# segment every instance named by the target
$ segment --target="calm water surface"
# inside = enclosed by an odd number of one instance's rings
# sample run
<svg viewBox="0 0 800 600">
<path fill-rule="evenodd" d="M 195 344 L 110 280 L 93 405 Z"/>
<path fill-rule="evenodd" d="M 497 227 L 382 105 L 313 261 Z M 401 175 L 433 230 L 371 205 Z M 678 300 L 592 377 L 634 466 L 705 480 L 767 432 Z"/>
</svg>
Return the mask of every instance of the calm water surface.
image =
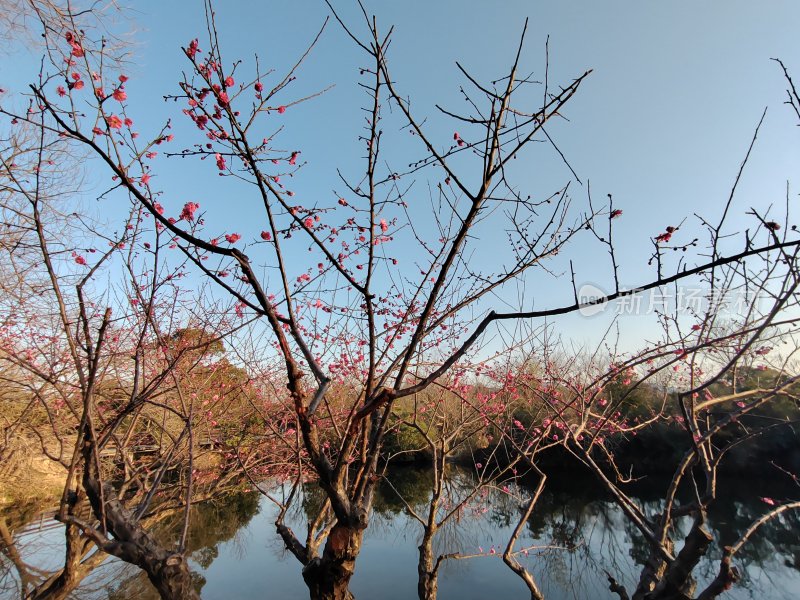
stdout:
<svg viewBox="0 0 800 600">
<path fill-rule="evenodd" d="M 647 546 L 613 503 L 597 494 L 592 481 L 569 475 L 570 481 L 550 482 L 517 547 L 537 546 L 524 561 L 536 578 L 548 600 L 585 599 L 614 599 L 605 582 L 606 569 L 631 590 L 647 553 Z M 192 565 L 204 600 L 308 598 L 299 563 L 285 551 L 274 530 L 275 505 L 255 492 L 228 498 L 199 507 L 193 516 L 193 532 L 189 542 Z M 439 576 L 439 599 L 444 600 L 529 599 L 523 583 L 503 564 L 500 554 L 520 515 L 525 489 L 512 486 L 510 495 L 498 489 L 490 489 L 437 534 L 436 547 L 440 553 L 486 554 L 475 558 L 446 561 Z M 412 467 L 396 469 L 389 475 L 395 489 L 384 484 L 378 497 L 351 587 L 357 599 L 412 599 L 416 597 L 418 546 L 422 529 L 418 522 L 408 515 L 397 493 L 419 511 L 424 511 L 430 492 L 430 472 Z M 745 572 L 743 582 L 726 595 L 724 599 L 800 599 L 800 520 L 795 513 L 764 527 L 738 557 L 737 565 Z M 756 497 L 770 493 L 779 499 L 793 490 L 768 489 L 767 483 L 748 484 L 720 491 L 720 500 L 709 521 L 722 543 L 732 543 L 767 507 Z M 12 529 L 15 555 L 34 579 L 57 567 L 63 552 L 63 534 L 59 525 L 43 517 Z M 141 571 L 111 559 L 87 577 L 72 599 L 155 600 L 157 596 Z M 0 598 L 20 598 L 20 571 L 5 547 L 0 575 Z M 321 498 L 316 486 L 310 485 L 296 511 L 289 517 L 290 525 L 302 535 L 306 513 L 311 514 Z M 640 485 L 634 496 L 647 511 L 656 512 L 665 482 Z M 720 551 L 715 545 L 697 572 L 700 585 L 716 576 Z M 450 491 L 454 496 L 469 488 L 473 474 L 453 468 L 450 474 Z M 161 535 L 171 538 L 171 523 L 163 522 Z"/>
</svg>

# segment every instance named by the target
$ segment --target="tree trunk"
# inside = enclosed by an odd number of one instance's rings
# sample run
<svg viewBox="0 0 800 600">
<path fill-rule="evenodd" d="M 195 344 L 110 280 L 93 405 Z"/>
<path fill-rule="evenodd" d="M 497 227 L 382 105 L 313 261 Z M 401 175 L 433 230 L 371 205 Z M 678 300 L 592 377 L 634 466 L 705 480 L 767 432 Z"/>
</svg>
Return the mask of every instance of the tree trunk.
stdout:
<svg viewBox="0 0 800 600">
<path fill-rule="evenodd" d="M 355 562 L 361 548 L 364 528 L 337 524 L 332 529 L 329 535 L 321 558 L 315 558 L 303 568 L 303 577 L 309 589 L 311 600 L 355 600 L 349 589 L 349 584 L 355 569 Z"/>
<path fill-rule="evenodd" d="M 179 554 L 175 554 L 156 562 L 146 569 L 148 577 L 161 596 L 162 600 L 199 600 L 199 596 L 193 586 L 191 575 L 185 558 Z"/>
<path fill-rule="evenodd" d="M 436 533 L 426 526 L 422 541 L 419 547 L 418 576 L 418 596 L 420 600 L 436 600 L 438 591 L 438 573 L 436 572 L 432 546 L 433 537 Z"/>
<path fill-rule="evenodd" d="M 69 523 L 64 523 L 65 555 L 63 568 L 35 586 L 26 597 L 27 600 L 64 600 L 70 596 L 83 580 L 87 576 L 96 568 L 102 564 L 108 557 L 105 553 L 99 551 L 90 556 L 90 552 L 95 548 L 94 543 L 82 535 L 80 528 Z M 68 509 L 70 515 L 81 516 L 89 512 L 90 508 L 83 493 L 79 491 L 75 496 L 69 499 Z"/>
</svg>

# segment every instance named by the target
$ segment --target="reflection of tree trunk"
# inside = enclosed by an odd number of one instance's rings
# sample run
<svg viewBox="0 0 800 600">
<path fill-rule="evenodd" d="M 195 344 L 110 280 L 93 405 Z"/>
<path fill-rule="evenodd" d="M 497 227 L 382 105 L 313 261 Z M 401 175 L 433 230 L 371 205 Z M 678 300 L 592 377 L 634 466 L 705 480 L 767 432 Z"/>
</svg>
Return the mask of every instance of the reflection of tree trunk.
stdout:
<svg viewBox="0 0 800 600">
<path fill-rule="evenodd" d="M 22 560 L 16 548 L 13 537 L 8 529 L 4 518 L 0 515 L 0 539 L 3 545 L 3 552 L 14 565 L 19 575 L 22 589 L 26 590 L 30 581 L 32 579 L 26 564 Z"/>
<path fill-rule="evenodd" d="M 82 535 L 78 526 L 70 525 L 65 526 L 65 555 L 63 568 L 53 573 L 42 581 L 36 584 L 27 566 L 21 558 L 15 548 L 13 538 L 6 525 L 4 520 L 0 518 L 0 536 L 5 546 L 5 552 L 18 570 L 25 599 L 30 600 L 61 600 L 67 598 L 77 587 L 87 575 L 103 562 L 108 557 L 104 553 L 98 552 L 88 558 L 86 558 L 95 547 L 92 541 Z M 85 498 L 75 500 L 74 504 L 86 508 Z"/>
<path fill-rule="evenodd" d="M 354 572 L 356 559 L 360 551 L 365 527 L 353 527 L 337 523 L 332 529 L 326 542 L 322 557 L 313 558 L 303 569 L 303 577 L 309 589 L 311 600 L 353 600 L 354 596 L 349 590 L 349 584 Z"/>
<path fill-rule="evenodd" d="M 69 597 L 83 580 L 88 575 L 105 561 L 108 555 L 99 551 L 84 560 L 88 553 L 95 547 L 93 543 L 82 535 L 78 527 L 69 524 L 65 526 L 66 552 L 63 568 L 49 577 L 39 585 L 27 596 L 28 600 L 63 600 Z"/>
</svg>

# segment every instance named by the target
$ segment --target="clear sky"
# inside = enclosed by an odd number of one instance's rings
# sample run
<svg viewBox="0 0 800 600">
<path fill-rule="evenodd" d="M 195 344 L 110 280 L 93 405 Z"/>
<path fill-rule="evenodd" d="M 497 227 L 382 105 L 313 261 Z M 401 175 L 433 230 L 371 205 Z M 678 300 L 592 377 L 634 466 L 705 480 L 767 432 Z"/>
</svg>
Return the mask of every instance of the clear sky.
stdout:
<svg viewBox="0 0 800 600">
<path fill-rule="evenodd" d="M 576 205 L 585 201 L 587 181 L 596 200 L 611 192 L 624 215 L 616 221 L 622 284 L 632 286 L 648 280 L 652 272 L 647 266 L 652 237 L 687 216 L 686 239 L 701 233 L 693 212 L 717 219 L 764 107 L 769 109 L 753 156 L 742 181 L 729 230 L 733 232 L 753 224 L 745 214 L 749 207 L 783 206 L 788 181 L 796 183 L 800 156 L 800 131 L 784 101 L 786 83 L 772 57 L 781 57 L 800 82 L 800 45 L 797 41 L 800 7 L 797 1 L 586 1 L 581 2 L 408 0 L 365 2 L 368 11 L 377 15 L 380 30 L 396 27 L 389 57 L 398 87 L 413 99 L 416 114 L 430 116 L 430 130 L 445 142 L 457 126 L 437 114 L 433 103 L 455 108 L 464 106 L 458 90 L 464 81 L 455 67 L 456 59 L 484 82 L 504 75 L 511 62 L 525 17 L 531 18 L 522 61 L 523 69 L 542 79 L 545 61 L 545 41 L 549 35 L 550 83 L 566 85 L 590 67 L 594 71 L 565 111 L 569 121 L 552 126 L 550 133 L 584 183 L 571 186 Z M 335 168 L 354 174 L 362 167 L 358 142 L 363 94 L 357 84 L 365 56 L 333 21 L 288 93 L 286 100 L 336 84 L 330 92 L 282 115 L 287 146 L 299 149 L 308 165 L 293 183 L 300 197 L 329 196 L 340 187 Z M 179 48 L 206 31 L 201 0 L 164 1 L 140 0 L 132 3 L 137 30 L 128 93 L 144 136 L 169 117 L 175 118 L 177 139 L 188 126 L 177 105 L 162 101 L 163 94 L 174 93 L 187 60 Z M 330 12 L 322 0 L 248 2 L 229 0 L 216 3 L 221 42 L 227 59 L 260 57 L 261 64 L 284 69 L 301 53 Z M 192 179 L 175 160 L 156 163 L 154 179 L 175 209 L 190 199 L 200 202 L 209 219 L 229 230 L 242 229 L 256 208 L 220 181 Z M 538 149 L 518 171 L 518 185 L 536 196 L 551 193 L 572 178 L 570 171 L 550 153 Z M 573 248 L 579 281 L 607 288 L 611 271 L 600 247 L 580 241 Z M 571 303 L 569 279 L 563 278 L 529 285 L 530 303 L 541 308 Z M 21 48 L 0 71 L 0 84 L 15 92 L 34 76 L 35 58 Z M 596 340 L 609 321 L 601 317 L 589 319 L 575 315 L 559 322 L 561 332 L 579 340 Z M 361 34 L 366 31 L 355 1 L 333 0 L 343 19 Z M 503 242 L 502 232 L 483 232 L 486 247 Z M 797 191 L 791 187 L 791 202 L 796 205 Z M 475 260 L 490 260 L 490 252 Z"/>
</svg>

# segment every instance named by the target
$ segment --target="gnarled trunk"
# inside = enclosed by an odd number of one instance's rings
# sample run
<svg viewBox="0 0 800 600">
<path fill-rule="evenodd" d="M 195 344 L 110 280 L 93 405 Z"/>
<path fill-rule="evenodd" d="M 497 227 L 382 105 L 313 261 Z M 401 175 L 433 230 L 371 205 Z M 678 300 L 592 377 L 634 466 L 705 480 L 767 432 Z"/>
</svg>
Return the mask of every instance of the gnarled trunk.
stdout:
<svg viewBox="0 0 800 600">
<path fill-rule="evenodd" d="M 303 569 L 303 577 L 309 589 L 311 600 L 353 600 L 354 596 L 349 590 L 349 584 L 355 569 L 355 562 L 361 548 L 364 530 L 363 526 L 349 526 L 337 523 L 332 529 L 326 542 L 322 557 L 313 558 Z"/>
</svg>

